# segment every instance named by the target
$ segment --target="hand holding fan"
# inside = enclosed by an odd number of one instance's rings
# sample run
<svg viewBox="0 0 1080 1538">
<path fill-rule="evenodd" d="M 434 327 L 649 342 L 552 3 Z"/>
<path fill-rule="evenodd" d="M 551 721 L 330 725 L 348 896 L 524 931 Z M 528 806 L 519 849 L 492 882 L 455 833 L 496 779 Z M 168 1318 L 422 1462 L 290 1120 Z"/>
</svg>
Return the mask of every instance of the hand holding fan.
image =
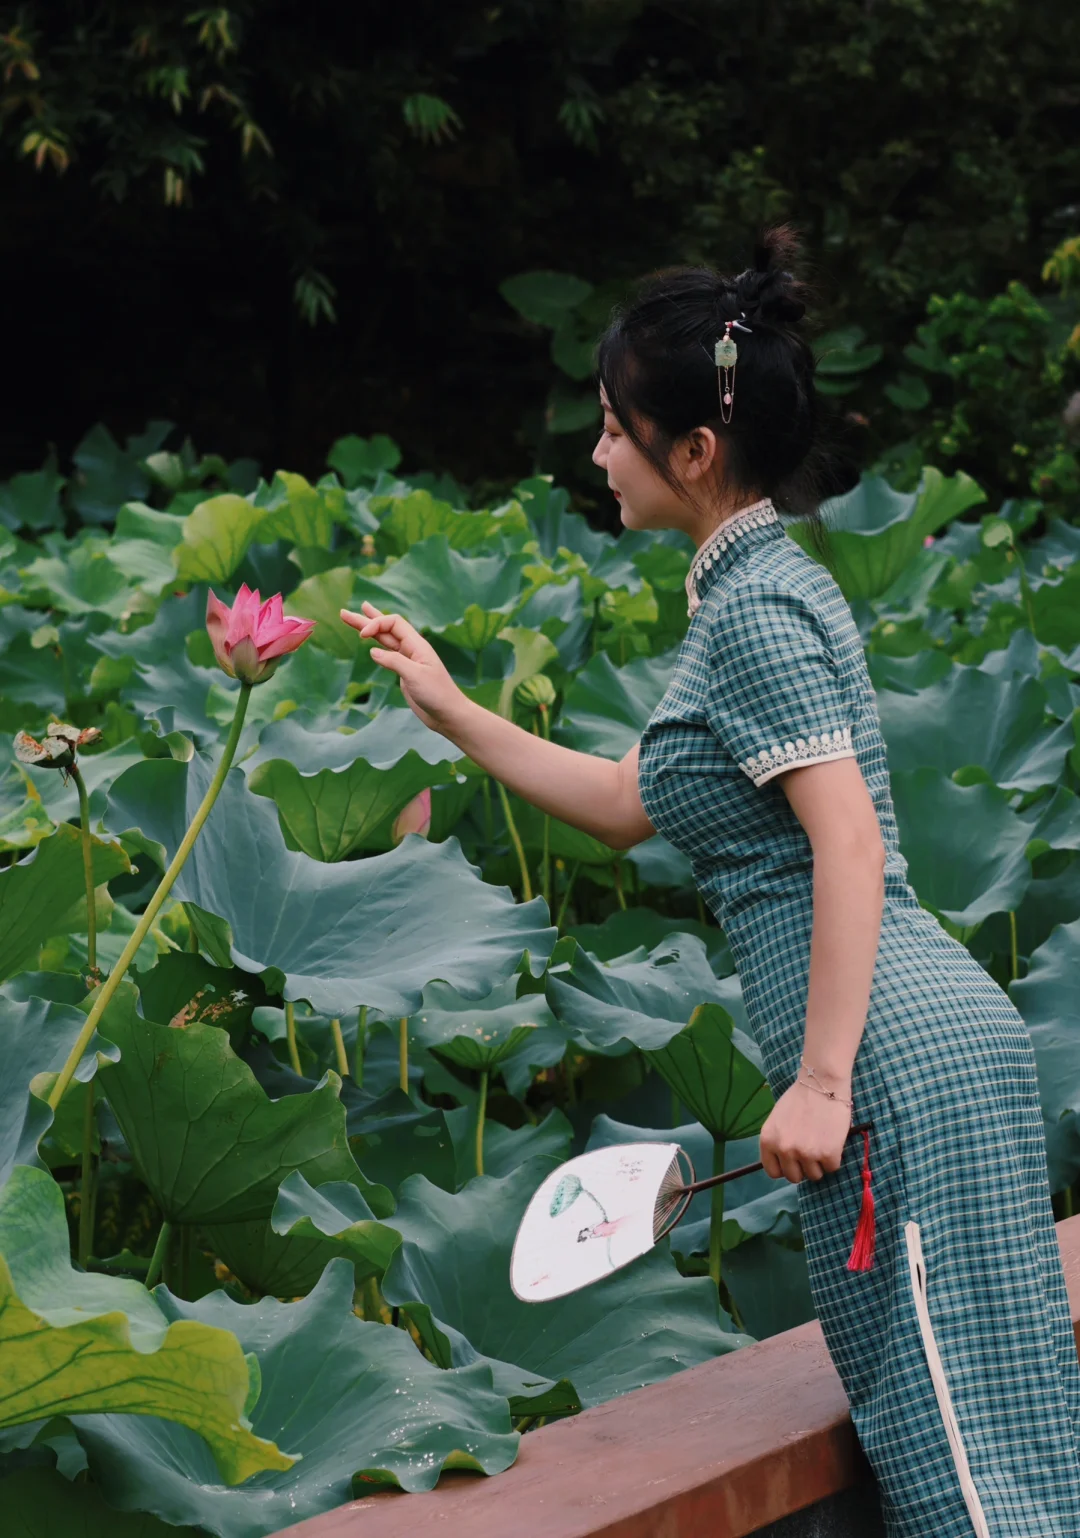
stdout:
<svg viewBox="0 0 1080 1538">
<path fill-rule="evenodd" d="M 552 1171 L 535 1192 L 519 1224 L 511 1259 L 510 1280 L 513 1293 L 524 1302 L 540 1302 L 563 1296 L 613 1273 L 649 1250 L 684 1217 L 693 1194 L 764 1168 L 760 1161 L 697 1181 L 689 1154 L 677 1143 L 636 1143 L 610 1146 L 577 1156 Z M 863 1206 L 849 1268 L 869 1269 L 873 1247 L 873 1201 L 869 1185 L 868 1138 L 871 1123 L 852 1125 L 847 1136 L 864 1135 Z M 680 1160 L 685 1161 L 687 1180 L 683 1178 Z"/>
</svg>

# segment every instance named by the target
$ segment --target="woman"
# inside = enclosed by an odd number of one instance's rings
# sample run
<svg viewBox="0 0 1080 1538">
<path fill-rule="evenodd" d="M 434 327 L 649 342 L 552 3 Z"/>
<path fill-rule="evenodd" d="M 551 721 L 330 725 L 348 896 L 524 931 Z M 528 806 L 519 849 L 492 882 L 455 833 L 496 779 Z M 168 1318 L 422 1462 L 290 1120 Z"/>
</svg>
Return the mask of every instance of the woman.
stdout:
<svg viewBox="0 0 1080 1538">
<path fill-rule="evenodd" d="M 598 349 L 604 428 L 595 453 L 631 529 L 682 528 L 698 547 L 687 581 L 690 623 L 668 688 L 634 749 L 618 764 L 547 742 L 467 700 L 414 627 L 369 605 L 342 618 L 381 644 L 370 655 L 397 674 L 414 713 L 527 801 L 621 849 L 659 832 L 690 857 L 696 882 L 729 940 L 776 1103 L 759 1136 L 764 1169 L 797 1184 L 815 1310 L 878 1484 L 889 1538 L 1057 1538 L 1080 1534 L 1080 1374 L 1050 1200 L 1033 1050 L 1023 1021 L 999 986 L 917 901 L 899 848 L 883 743 L 860 635 L 830 574 L 786 534 L 779 512 L 819 518 L 809 487 L 818 442 L 812 354 L 799 329 L 806 293 L 791 274 L 792 238 L 773 230 L 757 250 L 753 267 L 732 280 L 700 267 L 656 273 L 614 318 Z M 863 1140 L 847 1136 L 854 1120 L 871 1122 L 877 1247 L 868 1270 L 847 1265 L 862 1192 Z"/>
</svg>

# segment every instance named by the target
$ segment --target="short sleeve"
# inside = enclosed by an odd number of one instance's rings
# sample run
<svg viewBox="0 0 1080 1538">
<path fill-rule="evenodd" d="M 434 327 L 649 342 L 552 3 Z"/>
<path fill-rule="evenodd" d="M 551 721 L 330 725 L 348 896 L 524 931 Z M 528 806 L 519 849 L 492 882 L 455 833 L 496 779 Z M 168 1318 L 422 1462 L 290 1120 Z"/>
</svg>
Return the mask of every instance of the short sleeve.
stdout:
<svg viewBox="0 0 1080 1538">
<path fill-rule="evenodd" d="M 755 785 L 760 787 L 786 768 L 854 756 L 851 715 L 825 624 L 812 602 L 799 593 L 743 584 L 717 612 L 711 647 L 705 711 L 710 729 Z"/>
</svg>

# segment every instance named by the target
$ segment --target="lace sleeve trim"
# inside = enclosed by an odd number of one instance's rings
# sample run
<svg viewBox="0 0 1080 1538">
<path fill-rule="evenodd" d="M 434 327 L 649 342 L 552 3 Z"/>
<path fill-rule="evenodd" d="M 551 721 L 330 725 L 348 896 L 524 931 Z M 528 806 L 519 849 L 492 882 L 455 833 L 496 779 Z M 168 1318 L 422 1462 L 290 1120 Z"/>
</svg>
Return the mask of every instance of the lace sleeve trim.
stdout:
<svg viewBox="0 0 1080 1538">
<path fill-rule="evenodd" d="M 790 767 L 815 762 L 821 762 L 856 756 L 852 743 L 851 727 L 846 727 L 811 735 L 805 739 L 800 737 L 783 745 L 773 744 L 771 748 L 754 755 L 739 765 L 756 786 L 761 786 L 778 773 Z"/>
</svg>

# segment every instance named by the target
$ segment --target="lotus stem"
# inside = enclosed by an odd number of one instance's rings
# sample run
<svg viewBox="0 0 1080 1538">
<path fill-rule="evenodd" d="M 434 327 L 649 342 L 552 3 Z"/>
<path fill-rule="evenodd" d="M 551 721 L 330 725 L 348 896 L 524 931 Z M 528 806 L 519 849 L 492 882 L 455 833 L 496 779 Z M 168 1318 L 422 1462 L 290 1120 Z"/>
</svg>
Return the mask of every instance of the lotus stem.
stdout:
<svg viewBox="0 0 1080 1538">
<path fill-rule="evenodd" d="M 550 913 L 552 895 L 551 886 L 550 837 L 551 815 L 545 811 L 543 815 L 543 839 L 541 869 L 541 888 Z M 541 704 L 539 708 L 544 740 L 550 741 L 550 715 L 547 705 Z M 534 722 L 534 732 L 540 734 Z"/>
<path fill-rule="evenodd" d="M 92 1249 L 93 1241 L 94 1212 L 93 1207 L 94 1198 L 93 1135 L 95 1127 L 95 1082 L 93 1078 L 87 1085 L 87 1098 L 83 1125 L 78 1252 L 78 1263 L 85 1271 Z"/>
<path fill-rule="evenodd" d="M 556 928 L 561 931 L 569 900 L 580 865 L 581 861 L 574 861 L 568 881 L 561 902 L 559 912 L 556 918 Z"/>
<path fill-rule="evenodd" d="M 165 1257 L 172 1231 L 172 1226 L 168 1220 L 163 1220 L 157 1239 L 146 1276 L 145 1283 L 148 1290 L 154 1286 L 158 1280 L 162 1271 Z"/>
<path fill-rule="evenodd" d="M 495 780 L 499 794 L 510 838 L 518 860 L 522 885 L 522 900 L 526 902 L 531 901 L 533 893 L 523 846 L 513 817 L 505 787 L 501 781 Z"/>
<path fill-rule="evenodd" d="M 331 1029 L 337 1061 L 338 1072 L 343 1079 L 349 1076 L 349 1065 L 343 1037 L 340 1019 L 334 1017 L 331 1021 Z"/>
<path fill-rule="evenodd" d="M 1011 954 L 1011 980 L 1016 981 L 1018 977 L 1018 946 L 1016 912 L 1009 911 L 1009 915 Z"/>
<path fill-rule="evenodd" d="M 363 1085 L 365 1048 L 366 1042 L 366 1020 L 368 1005 L 359 1008 L 356 1042 L 354 1048 L 354 1081 L 357 1086 Z"/>
<path fill-rule="evenodd" d="M 480 1091 L 477 1109 L 477 1120 L 475 1144 L 476 1162 L 476 1174 L 481 1177 L 484 1173 L 483 1164 L 483 1137 L 490 1070 L 485 1068 L 481 1070 L 480 1081 Z"/>
<path fill-rule="evenodd" d="M 490 776 L 485 774 L 482 781 L 482 788 L 485 810 L 486 841 L 489 847 L 494 842 L 493 817 L 490 784 Z"/>
<path fill-rule="evenodd" d="M 295 1004 L 291 1001 L 285 1000 L 284 1007 L 288 1052 L 291 1066 L 298 1076 L 302 1076 L 302 1070 L 298 1050 L 295 1020 Z"/>
<path fill-rule="evenodd" d="M 85 782 L 77 764 L 73 764 L 68 773 L 75 783 L 79 799 L 81 840 L 87 905 L 87 940 L 88 972 L 93 976 L 96 972 L 96 913 L 89 805 Z"/>
<path fill-rule="evenodd" d="M 724 1210 L 724 1198 L 725 1188 L 722 1183 L 712 1187 L 709 1240 L 709 1272 L 719 1292 L 721 1288 L 721 1260 L 722 1246 L 721 1239 Z M 714 1138 L 712 1174 L 716 1175 L 724 1172 L 725 1155 L 725 1143 L 724 1139 Z"/>
<path fill-rule="evenodd" d="M 623 889 L 622 878 L 622 857 L 618 856 L 615 860 L 613 865 L 614 883 L 616 895 L 620 909 L 624 911 L 628 908 Z"/>
<path fill-rule="evenodd" d="M 220 763 L 176 853 L 122 952 L 116 965 L 101 987 L 87 1018 L 48 1097 L 50 1108 L 55 1112 L 98 1025 L 189 856 L 198 836 L 210 813 L 232 765 L 242 730 L 252 686 L 242 683 L 233 721 Z"/>
<path fill-rule="evenodd" d="M 399 1086 L 404 1093 L 408 1094 L 408 1036 L 407 1025 L 408 1017 L 401 1017 L 399 1023 Z"/>
</svg>

